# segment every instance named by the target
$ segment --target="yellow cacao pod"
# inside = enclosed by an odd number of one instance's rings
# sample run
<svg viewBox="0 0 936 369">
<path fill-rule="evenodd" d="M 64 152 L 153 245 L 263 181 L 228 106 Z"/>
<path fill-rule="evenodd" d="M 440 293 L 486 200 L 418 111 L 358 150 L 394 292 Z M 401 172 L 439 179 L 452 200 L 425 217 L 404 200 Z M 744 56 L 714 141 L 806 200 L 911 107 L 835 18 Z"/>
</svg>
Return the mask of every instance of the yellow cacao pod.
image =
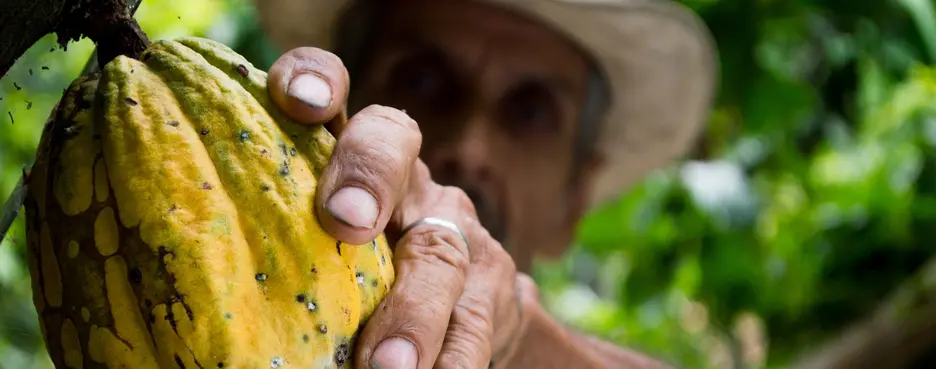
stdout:
<svg viewBox="0 0 936 369">
<path fill-rule="evenodd" d="M 344 245 L 324 232 L 314 214 L 315 179 L 330 158 L 335 139 L 322 127 L 301 126 L 280 115 L 267 94 L 267 75 L 223 44 L 197 37 L 153 42 L 138 60 L 121 56 L 106 64 L 99 73 L 78 78 L 66 91 L 44 132 L 28 183 L 27 216 L 29 255 L 33 294 L 48 352 L 57 368 L 349 368 L 356 334 L 394 282 L 391 252 L 384 236 L 367 245 Z"/>
</svg>

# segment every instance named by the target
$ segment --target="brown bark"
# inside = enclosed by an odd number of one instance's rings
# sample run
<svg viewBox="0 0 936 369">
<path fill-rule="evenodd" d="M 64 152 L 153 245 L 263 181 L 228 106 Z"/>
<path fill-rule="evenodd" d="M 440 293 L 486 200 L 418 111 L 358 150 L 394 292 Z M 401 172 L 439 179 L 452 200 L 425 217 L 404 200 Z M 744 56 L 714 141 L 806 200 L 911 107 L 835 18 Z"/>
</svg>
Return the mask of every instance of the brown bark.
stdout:
<svg viewBox="0 0 936 369">
<path fill-rule="evenodd" d="M 839 336 L 818 348 L 791 367 L 798 369 L 891 369 L 905 368 L 926 354 L 936 350 L 936 258 L 934 258 L 909 279 L 868 318 L 848 328 Z"/>
<path fill-rule="evenodd" d="M 0 4 L 0 77 L 5 76 L 16 60 L 37 41 L 49 33 L 57 33 L 59 45 L 65 46 L 70 40 L 77 40 L 83 37 L 90 37 L 98 46 L 98 62 L 102 64 L 121 54 L 133 57 L 138 56 L 149 42 L 132 17 L 141 0 L 2 0 Z"/>
</svg>

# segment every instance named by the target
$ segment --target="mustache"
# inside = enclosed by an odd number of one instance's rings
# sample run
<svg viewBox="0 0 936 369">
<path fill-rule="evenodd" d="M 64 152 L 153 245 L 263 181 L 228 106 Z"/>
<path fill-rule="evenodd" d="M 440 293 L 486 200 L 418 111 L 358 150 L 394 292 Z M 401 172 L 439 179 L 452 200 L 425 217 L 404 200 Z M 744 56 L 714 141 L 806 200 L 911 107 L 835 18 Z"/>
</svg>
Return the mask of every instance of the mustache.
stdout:
<svg viewBox="0 0 936 369">
<path fill-rule="evenodd" d="M 463 184 L 453 184 L 453 186 L 458 187 L 465 192 L 474 205 L 481 225 L 487 230 L 494 239 L 503 244 L 505 244 L 508 234 L 506 220 L 494 201 L 476 186 L 462 183 Z"/>
</svg>

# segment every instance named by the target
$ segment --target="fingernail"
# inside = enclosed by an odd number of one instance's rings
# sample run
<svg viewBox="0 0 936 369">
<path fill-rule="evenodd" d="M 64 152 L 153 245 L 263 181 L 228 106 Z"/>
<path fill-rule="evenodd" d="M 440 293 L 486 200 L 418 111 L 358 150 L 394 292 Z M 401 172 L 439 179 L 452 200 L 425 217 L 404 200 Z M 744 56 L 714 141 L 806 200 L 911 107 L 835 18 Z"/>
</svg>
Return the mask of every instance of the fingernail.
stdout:
<svg viewBox="0 0 936 369">
<path fill-rule="evenodd" d="M 416 349 L 414 345 L 409 341 L 401 338 L 390 338 L 379 344 L 371 359 L 371 367 L 374 369 L 415 369 L 418 361 Z"/>
<path fill-rule="evenodd" d="M 288 88 L 287 94 L 297 99 L 314 108 L 325 108 L 330 105 L 332 98 L 332 92 L 330 87 L 326 81 L 319 77 L 312 74 L 300 74 L 292 80 Z"/>
<path fill-rule="evenodd" d="M 357 187 L 349 186 L 341 189 L 331 196 L 331 197 L 325 206 L 335 219 L 353 227 L 364 228 L 374 228 L 378 215 L 378 204 L 376 199 L 367 191 Z"/>
</svg>

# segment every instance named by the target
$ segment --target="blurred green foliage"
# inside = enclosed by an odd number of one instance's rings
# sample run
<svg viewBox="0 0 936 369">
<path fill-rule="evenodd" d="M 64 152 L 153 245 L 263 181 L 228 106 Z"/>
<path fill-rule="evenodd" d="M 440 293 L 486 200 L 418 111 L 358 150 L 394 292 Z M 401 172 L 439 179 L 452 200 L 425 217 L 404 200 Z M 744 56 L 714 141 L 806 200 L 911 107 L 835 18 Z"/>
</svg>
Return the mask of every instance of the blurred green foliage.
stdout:
<svg viewBox="0 0 936 369">
<path fill-rule="evenodd" d="M 703 17 L 715 35 L 722 63 L 720 97 L 710 119 L 708 133 L 692 161 L 658 171 L 627 192 L 621 200 L 591 214 L 581 225 L 578 245 L 561 261 L 537 263 L 536 274 L 544 301 L 557 316 L 577 328 L 650 353 L 684 368 L 778 368 L 869 312 L 935 253 L 930 241 L 936 234 L 936 73 L 936 17 L 932 0 L 835 0 L 823 1 L 683 0 Z M 80 72 L 92 49 L 87 39 L 53 51 L 54 37 L 49 36 L 34 46 L 0 83 L 0 196 L 6 197 L 33 156 L 43 123 L 67 84 Z M 264 38 L 249 5 L 242 0 L 145 0 L 136 17 L 152 39 L 188 34 L 213 38 L 233 46 L 261 68 L 267 68 L 279 54 Z M 22 218 L 0 248 L 0 368 L 48 368 L 32 304 L 23 252 Z M 931 359 L 918 367 L 935 367 Z"/>
</svg>

